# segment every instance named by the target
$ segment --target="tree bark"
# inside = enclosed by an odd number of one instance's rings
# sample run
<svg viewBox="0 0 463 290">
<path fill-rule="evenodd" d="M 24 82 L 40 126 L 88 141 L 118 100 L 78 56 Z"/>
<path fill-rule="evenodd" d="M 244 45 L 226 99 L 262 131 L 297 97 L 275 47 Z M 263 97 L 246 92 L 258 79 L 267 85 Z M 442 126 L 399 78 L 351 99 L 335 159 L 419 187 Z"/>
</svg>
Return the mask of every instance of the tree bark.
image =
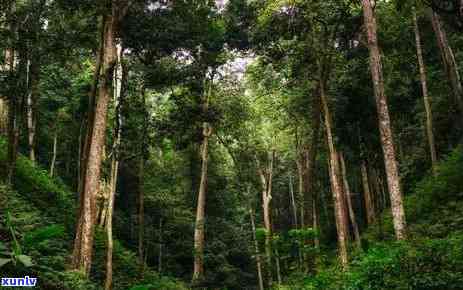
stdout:
<svg viewBox="0 0 463 290">
<path fill-rule="evenodd" d="M 453 95 L 458 107 L 460 116 L 460 125 L 463 125 L 463 89 L 458 69 L 453 51 L 448 41 L 447 35 L 439 15 L 435 12 L 429 9 L 431 16 L 431 20 L 433 29 L 435 33 L 442 60 L 447 77 L 452 90 Z"/>
<path fill-rule="evenodd" d="M 202 162 L 201 173 L 201 177 L 198 195 L 197 209 L 195 226 L 194 239 L 194 271 L 192 281 L 201 281 L 204 277 L 204 266 L 203 262 L 204 252 L 204 242 L 205 216 L 206 196 L 208 161 L 208 140 L 212 133 L 212 129 L 209 124 L 205 122 L 203 125 L 203 139 L 201 147 L 201 158 Z"/>
<path fill-rule="evenodd" d="M 162 222 L 163 222 L 162 218 L 160 218 L 159 223 L 159 247 L 158 264 L 158 273 L 160 274 L 162 273 L 162 269 L 163 247 L 163 231 Z"/>
<path fill-rule="evenodd" d="M 31 161 L 35 162 L 36 158 L 35 148 L 36 146 L 36 121 L 37 115 L 36 110 L 38 94 L 39 76 L 39 68 L 36 60 L 28 60 L 28 81 L 29 91 L 27 95 L 26 103 L 27 129 L 28 136 L 29 158 Z"/>
<path fill-rule="evenodd" d="M 113 70 L 117 59 L 116 52 L 116 35 L 117 27 L 123 15 L 122 11 L 127 11 L 122 7 L 117 5 L 115 1 L 111 1 L 111 13 L 106 15 L 103 27 L 104 31 L 102 73 L 100 77 L 98 92 L 98 97 L 95 101 L 95 108 L 94 121 L 91 125 L 91 134 L 89 139 L 88 156 L 85 163 L 85 171 L 82 176 L 83 182 L 81 198 L 81 205 L 73 253 L 72 268 L 82 271 L 87 276 L 89 275 L 91 266 L 93 250 L 94 227 L 96 212 L 96 194 L 99 185 L 102 159 L 102 152 L 105 141 L 105 135 L 107 120 L 107 111 L 108 105 L 112 91 L 112 84 Z"/>
<path fill-rule="evenodd" d="M 372 198 L 372 194 L 370 188 L 368 174 L 366 163 L 363 159 L 361 162 L 361 169 L 362 181 L 364 196 L 365 208 L 366 210 L 367 224 L 370 225 L 374 224 L 375 220 L 375 211 L 373 202 Z"/>
<path fill-rule="evenodd" d="M 212 126 L 207 122 L 203 122 L 201 152 L 201 175 L 198 194 L 196 217 L 194 235 L 194 265 L 192 281 L 195 282 L 201 282 L 204 278 L 204 255 L 205 233 L 205 218 L 206 196 L 207 189 L 208 155 L 209 138 L 212 134 Z M 208 111 L 209 103 L 213 82 L 213 78 L 211 77 L 209 85 L 202 99 L 202 110 L 204 115 L 206 115 Z M 206 89 L 206 81 L 205 83 L 204 89 Z"/>
<path fill-rule="evenodd" d="M 270 288 L 273 282 L 272 259 L 272 232 L 271 211 L 272 189 L 273 169 L 273 165 L 275 157 L 275 150 L 272 149 L 272 151 L 269 155 L 268 165 L 264 169 L 260 164 L 259 159 L 256 157 L 258 173 L 261 181 L 262 189 L 262 201 L 263 215 L 265 231 L 265 242 L 266 260 L 268 276 L 268 283 Z"/>
<path fill-rule="evenodd" d="M 57 151 L 58 133 L 58 129 L 56 124 L 53 140 L 53 152 L 52 159 L 50 167 L 50 176 L 52 177 L 54 176 L 55 168 L 55 164 L 57 156 Z"/>
<path fill-rule="evenodd" d="M 143 273 L 144 250 L 145 252 L 144 245 L 145 232 L 144 213 L 144 172 L 145 162 L 143 154 L 140 156 L 139 167 L 139 177 L 138 200 L 138 217 L 137 215 L 138 221 L 138 257 L 141 267 Z"/>
<path fill-rule="evenodd" d="M 363 8 L 364 21 L 366 28 L 368 39 L 368 44 L 370 55 L 370 67 L 373 83 L 374 93 L 376 101 L 378 114 L 379 127 L 387 177 L 389 190 L 391 197 L 391 208 L 393 217 L 393 221 L 396 237 L 399 240 L 406 239 L 406 224 L 402 192 L 394 144 L 387 99 L 384 88 L 384 82 L 382 72 L 380 51 L 377 39 L 377 26 L 375 16 L 371 5 L 370 0 L 362 0 Z"/>
<path fill-rule="evenodd" d="M 323 78 L 320 82 L 320 95 L 324 116 L 328 148 L 329 148 L 329 164 L 334 203 L 335 212 L 335 216 L 338 238 L 339 256 L 341 264 L 344 269 L 347 269 L 348 265 L 348 261 L 347 242 L 348 232 L 346 219 L 347 215 L 345 209 L 345 204 L 343 198 L 342 187 L 339 174 L 340 172 L 338 160 L 338 154 L 335 147 L 332 129 L 332 119 L 325 92 L 325 86 Z M 322 79 L 323 77 L 323 73 L 321 73 Z"/>
<path fill-rule="evenodd" d="M 250 208 L 249 211 L 251 223 L 251 227 L 253 236 L 253 240 L 254 244 L 256 261 L 257 270 L 258 274 L 259 290 L 264 290 L 263 278 L 262 271 L 262 265 L 260 253 L 257 239 L 256 234 L 256 228 L 255 223 L 254 212 L 252 208 Z"/>
<path fill-rule="evenodd" d="M 290 199 L 292 208 L 293 216 L 293 225 L 294 229 L 297 229 L 298 227 L 297 208 L 296 202 L 295 199 L 293 183 L 291 174 L 289 174 L 289 187 Z"/>
<path fill-rule="evenodd" d="M 314 246 L 317 248 L 321 247 L 320 246 L 320 241 L 319 237 L 320 233 L 319 226 L 319 220 L 316 200 L 314 197 L 312 206 L 313 220 L 313 229 L 315 230 L 316 234 L 315 238 L 314 239 Z"/>
<path fill-rule="evenodd" d="M 345 195 L 347 202 L 349 215 L 351 222 L 355 240 L 358 249 L 362 248 L 361 244 L 361 240 L 360 236 L 359 229 L 356 219 L 354 208 L 352 204 L 352 195 L 347 177 L 345 160 L 343 154 L 339 153 L 341 165 L 341 169 L 344 188 Z"/>
<path fill-rule="evenodd" d="M 298 154 L 298 158 L 297 156 L 296 161 L 298 176 L 298 193 L 301 199 L 304 201 L 305 198 L 304 193 L 304 163 L 302 158 L 303 154 Z M 300 217 L 300 221 L 301 229 L 305 227 L 304 217 L 305 209 L 304 204 L 305 202 L 301 202 L 300 208 L 301 212 Z"/>
<path fill-rule="evenodd" d="M 320 88 L 318 85 L 313 96 L 312 104 L 311 123 L 313 127 L 312 130 L 311 139 L 308 146 L 305 159 L 306 161 L 306 173 L 305 177 L 303 181 L 305 185 L 304 196 L 304 201 L 305 205 L 304 208 L 308 209 L 312 209 L 312 202 L 314 198 L 315 192 L 314 188 L 315 180 L 315 166 L 316 160 L 318 153 L 320 129 L 320 125 L 321 109 L 319 93 Z M 313 224 L 313 219 L 312 221 L 313 214 L 308 210 L 307 210 L 304 218 L 305 222 L 309 225 Z"/>
<path fill-rule="evenodd" d="M 8 132 L 8 104 L 7 100 L 1 97 L 0 98 L 0 134 L 3 135 L 7 136 Z"/>
<path fill-rule="evenodd" d="M 121 140 L 122 126 L 122 117 L 121 113 L 122 107 L 122 103 L 125 91 L 124 89 L 127 81 L 127 72 L 123 70 L 122 59 L 122 47 L 119 43 L 117 46 L 117 64 L 113 78 L 114 84 L 113 88 L 114 93 L 115 113 L 116 117 L 115 122 L 115 127 L 113 135 L 114 139 L 114 144 L 112 152 L 109 188 L 107 212 L 105 222 L 107 238 L 106 269 L 105 290 L 109 290 L 112 288 L 113 272 L 113 241 L 112 224 L 114 208 L 115 197 L 117 185 L 119 161 L 119 152 Z"/>
<path fill-rule="evenodd" d="M 433 129 L 433 121 L 431 105 L 430 100 L 428 93 L 427 81 L 426 72 L 426 68 L 424 63 L 422 47 L 418 21 L 416 11 L 414 8 L 413 13 L 413 17 L 415 38 L 416 44 L 417 56 L 419 68 L 420 79 L 426 115 L 426 129 L 431 159 L 432 169 L 434 174 L 436 174 L 437 160 L 437 155 L 435 145 Z"/>
<path fill-rule="evenodd" d="M 280 265 L 280 261 L 279 252 L 277 248 L 275 246 L 275 263 L 276 267 L 277 281 L 280 286 L 282 283 L 281 269 Z"/>
<path fill-rule="evenodd" d="M 17 154 L 19 141 L 19 124 L 20 102 L 16 90 L 14 91 L 10 91 L 8 97 L 8 120 L 7 133 L 8 137 L 7 170 L 7 183 L 12 185 L 14 174 L 15 176 Z M 13 75 L 16 69 L 15 50 L 11 47 L 6 49 L 5 61 L 7 70 L 10 75 Z M 17 10 L 14 0 L 8 8 L 8 16 L 12 15 Z M 13 36 L 16 34 L 16 28 L 14 24 L 10 23 L 8 28 Z M 11 39 L 12 43 L 15 39 Z"/>
</svg>

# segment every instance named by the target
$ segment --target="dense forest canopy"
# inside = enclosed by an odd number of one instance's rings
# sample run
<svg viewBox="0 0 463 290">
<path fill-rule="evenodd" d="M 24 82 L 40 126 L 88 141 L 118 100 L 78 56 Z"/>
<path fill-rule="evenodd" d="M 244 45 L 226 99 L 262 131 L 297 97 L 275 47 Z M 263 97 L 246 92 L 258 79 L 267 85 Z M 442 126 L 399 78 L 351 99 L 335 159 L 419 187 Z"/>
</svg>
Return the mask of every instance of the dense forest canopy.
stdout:
<svg viewBox="0 0 463 290">
<path fill-rule="evenodd" d="M 0 0 L 0 275 L 2 286 L 35 286 L 41 289 L 302 289 L 463 289 L 463 71 L 463 1 L 459 0 L 159 0 Z"/>
</svg>

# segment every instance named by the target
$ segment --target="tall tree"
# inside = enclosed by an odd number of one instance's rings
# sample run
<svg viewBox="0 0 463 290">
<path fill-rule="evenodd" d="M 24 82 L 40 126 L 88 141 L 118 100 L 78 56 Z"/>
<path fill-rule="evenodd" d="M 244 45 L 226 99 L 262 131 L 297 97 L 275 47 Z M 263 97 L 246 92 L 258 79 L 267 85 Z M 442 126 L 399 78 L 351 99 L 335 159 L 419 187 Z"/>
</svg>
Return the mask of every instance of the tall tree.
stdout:
<svg viewBox="0 0 463 290">
<path fill-rule="evenodd" d="M 271 204 L 272 198 L 272 190 L 273 178 L 274 162 L 276 154 L 275 148 L 268 153 L 267 164 L 262 165 L 258 157 L 256 157 L 257 167 L 258 174 L 261 182 L 262 196 L 262 204 L 263 216 L 265 232 L 265 244 L 266 260 L 268 279 L 268 283 L 270 287 L 273 281 L 272 274 L 272 230 L 273 229 L 271 216 L 272 210 Z"/>
<path fill-rule="evenodd" d="M 99 73 L 99 78 L 98 97 L 95 101 L 94 116 L 89 128 L 89 142 L 87 159 L 85 161 L 85 170 L 82 177 L 83 182 L 80 200 L 80 206 L 79 215 L 73 253 L 72 266 L 74 269 L 81 270 L 85 275 L 89 275 L 92 259 L 93 249 L 94 227 L 96 219 L 96 193 L 99 187 L 103 147 L 105 142 L 108 104 L 112 94 L 112 83 L 113 71 L 117 61 L 116 40 L 119 25 L 127 10 L 129 2 L 112 0 L 107 3 L 107 9 L 105 12 L 103 24 L 102 57 L 101 73 Z"/>
<path fill-rule="evenodd" d="M 356 220 L 356 216 L 354 208 L 352 202 L 352 193 L 350 189 L 349 183 L 347 178 L 347 174 L 346 163 L 344 157 L 344 155 L 341 151 L 339 154 L 341 166 L 341 170 L 344 189 L 345 195 L 346 201 L 347 199 L 348 211 L 352 227 L 354 234 L 354 238 L 358 249 L 361 249 L 361 239 L 358 224 Z"/>
<path fill-rule="evenodd" d="M 452 48 L 449 43 L 448 38 L 440 17 L 435 11 L 429 10 L 430 15 L 433 29 L 435 34 L 441 57 L 444 67 L 445 72 L 447 76 L 453 94 L 459 110 L 460 124 L 463 124 L 463 88 L 454 53 Z"/>
<path fill-rule="evenodd" d="M 375 221 L 376 217 L 372 193 L 369 182 L 368 172 L 366 163 L 363 159 L 361 162 L 361 176 L 363 189 L 365 206 L 366 211 L 367 223 L 368 225 L 372 225 Z"/>
<path fill-rule="evenodd" d="M 431 158 L 433 172 L 436 173 L 437 159 L 437 155 L 434 137 L 433 128 L 433 118 L 432 111 L 429 94 L 428 93 L 427 79 L 426 72 L 426 68 L 424 63 L 422 46 L 417 14 L 415 9 L 413 9 L 413 18 L 415 38 L 417 55 L 422 92 L 426 115 L 426 130 Z"/>
<path fill-rule="evenodd" d="M 368 45 L 370 56 L 370 69 L 372 77 L 375 98 L 377 107 L 379 127 L 382 146 L 389 190 L 391 199 L 391 207 L 392 211 L 394 228 L 397 239 L 401 240 L 406 238 L 406 223 L 402 192 L 400 181 L 399 172 L 396 156 L 389 112 L 387 97 L 385 93 L 380 51 L 377 36 L 377 27 L 376 20 L 370 0 L 362 0 L 364 23 L 366 30 L 368 41 Z"/>
<path fill-rule="evenodd" d="M 113 79 L 114 83 L 114 88 L 115 118 L 115 123 L 113 135 L 114 142 L 111 154 L 111 163 L 109 185 L 109 193 L 108 200 L 107 215 L 105 223 L 107 238 L 106 269 L 105 290 L 109 290 L 112 288 L 113 274 L 113 228 L 112 224 L 115 198 L 118 176 L 119 169 L 120 147 L 121 140 L 122 118 L 121 109 L 127 81 L 127 72 L 124 65 L 122 63 L 122 56 L 123 50 L 120 43 L 117 47 L 117 64 L 114 71 L 114 75 Z"/>
<path fill-rule="evenodd" d="M 345 202 L 341 180 L 338 152 L 335 146 L 333 132 L 332 118 L 325 90 L 325 79 L 323 70 L 320 69 L 321 73 L 320 74 L 321 78 L 320 83 L 320 97 L 322 105 L 324 118 L 327 142 L 329 153 L 329 164 L 330 178 L 332 187 L 334 203 L 336 225 L 338 238 L 338 246 L 340 262 L 345 270 L 348 266 L 348 230 L 347 226 L 348 224 L 346 219 L 347 215 L 345 208 Z"/>
<path fill-rule="evenodd" d="M 201 281 L 204 277 L 204 245 L 205 235 L 204 231 L 205 227 L 205 217 L 206 195 L 207 187 L 208 153 L 209 139 L 212 133 L 212 125 L 208 122 L 203 122 L 201 149 L 201 173 L 198 196 L 196 216 L 194 238 L 194 262 L 193 281 Z M 206 87 L 202 99 L 202 106 L 203 114 L 206 115 L 209 108 L 209 103 L 211 95 L 213 83 L 213 77 L 212 75 L 207 89 Z"/>
</svg>

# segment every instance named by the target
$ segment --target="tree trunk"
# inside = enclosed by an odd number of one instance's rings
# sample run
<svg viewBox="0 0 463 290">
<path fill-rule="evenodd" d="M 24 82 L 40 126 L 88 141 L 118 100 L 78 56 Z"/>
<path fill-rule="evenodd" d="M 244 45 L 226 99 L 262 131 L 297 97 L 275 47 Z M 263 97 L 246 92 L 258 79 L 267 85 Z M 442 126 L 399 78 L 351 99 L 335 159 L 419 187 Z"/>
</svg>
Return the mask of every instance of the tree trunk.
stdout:
<svg viewBox="0 0 463 290">
<path fill-rule="evenodd" d="M 19 139 L 19 114 L 21 105 L 19 101 L 16 96 L 12 96 L 10 100 L 9 120 L 8 133 L 8 152 L 7 179 L 7 183 L 11 185 L 12 184 L 16 169 L 16 163 L 18 151 Z"/>
<path fill-rule="evenodd" d="M 273 165 L 275 157 L 275 150 L 271 150 L 273 151 L 269 154 L 269 160 L 267 168 L 262 168 L 258 158 L 256 158 L 257 164 L 258 173 L 260 177 L 262 188 L 262 201 L 263 215 L 265 231 L 265 242 L 266 260 L 268 276 L 268 283 L 270 288 L 273 282 L 272 259 L 272 234 L 271 211 L 272 189 L 273 169 Z"/>
<path fill-rule="evenodd" d="M 450 85 L 456 102 L 459 109 L 460 119 L 460 124 L 463 124 L 463 89 L 458 69 L 453 51 L 448 41 L 447 35 L 442 24 L 440 17 L 436 12 L 430 10 L 432 25 L 434 31 L 436 36 L 437 42 L 440 52 L 445 71 Z"/>
<path fill-rule="evenodd" d="M 160 218 L 159 223 L 159 247 L 158 264 L 158 273 L 161 274 L 162 272 L 162 266 L 163 248 L 163 231 L 162 222 L 162 218 Z"/>
<path fill-rule="evenodd" d="M 122 59 L 122 47 L 119 43 L 117 46 L 117 66 L 115 67 L 113 79 L 114 83 L 113 89 L 114 93 L 115 111 L 116 116 L 114 134 L 113 132 L 114 142 L 111 163 L 111 174 L 110 176 L 107 212 L 105 222 L 107 238 L 106 269 L 105 290 L 110 290 L 112 286 L 113 274 L 113 243 L 112 224 L 114 208 L 115 197 L 117 185 L 119 161 L 119 152 L 121 140 L 122 120 L 121 109 L 122 111 L 122 103 L 125 91 L 124 89 L 127 81 L 127 72 L 123 70 Z"/>
<path fill-rule="evenodd" d="M 103 35 L 104 34 L 102 71 L 100 78 L 98 92 L 98 97 L 95 101 L 95 111 L 93 123 L 89 124 L 91 128 L 88 150 L 88 157 L 85 163 L 85 170 L 82 177 L 83 181 L 81 196 L 81 206 L 74 245 L 72 267 L 77 270 L 81 270 L 87 277 L 90 272 L 93 250 L 94 227 L 96 212 L 96 193 L 99 187 L 103 148 L 105 141 L 105 137 L 107 118 L 107 111 L 108 105 L 112 91 L 112 84 L 113 70 L 117 59 L 116 52 L 116 41 L 115 37 L 118 23 L 123 16 L 124 9 L 120 10 L 116 2 L 112 2 L 111 14 L 104 16 Z"/>
<path fill-rule="evenodd" d="M 7 100 L 1 97 L 0 98 L 0 134 L 6 136 L 7 136 L 8 128 L 8 104 Z"/>
<path fill-rule="evenodd" d="M 298 193 L 302 200 L 304 201 L 305 198 L 304 193 L 304 163 L 302 158 L 303 154 L 297 154 L 299 155 L 296 159 L 297 170 L 298 174 Z M 301 210 L 300 221 L 301 228 L 305 228 L 304 215 L 305 211 L 304 202 L 301 202 L 300 209 Z"/>
<path fill-rule="evenodd" d="M 27 95 L 26 103 L 27 127 L 28 139 L 29 155 L 29 159 L 35 163 L 36 157 L 35 149 L 36 143 L 36 119 L 37 115 L 36 110 L 38 94 L 39 76 L 39 68 L 36 60 L 28 60 L 28 79 L 29 91 Z"/>
<path fill-rule="evenodd" d="M 402 191 L 400 183 L 399 171 L 396 158 L 396 154 L 393 141 L 393 137 L 387 100 L 384 89 L 384 82 L 382 72 L 380 52 L 377 39 L 377 26 L 370 0 L 362 0 L 363 7 L 364 21 L 366 28 L 368 39 L 368 44 L 370 55 L 370 67 L 373 83 L 374 93 L 376 100 L 378 115 L 379 127 L 387 177 L 389 190 L 391 197 L 391 207 L 393 218 L 393 222 L 397 240 L 406 239 L 406 224 L 403 203 Z"/>
<path fill-rule="evenodd" d="M 321 113 L 320 100 L 319 93 L 320 87 L 318 86 L 315 91 L 312 102 L 312 109 L 311 118 L 312 130 L 311 139 L 308 146 L 305 159 L 306 161 L 306 174 L 303 180 L 305 187 L 304 194 L 305 192 L 304 198 L 305 208 L 307 209 L 304 218 L 305 222 L 309 225 L 314 224 L 312 219 L 313 215 L 308 209 L 312 209 L 312 205 L 315 193 L 314 187 L 315 181 L 315 165 L 318 152 L 318 147 L 320 131 L 320 121 Z"/>
<path fill-rule="evenodd" d="M 138 213 L 137 217 L 138 223 L 138 257 L 140 265 L 141 275 L 142 277 L 144 274 L 144 268 L 145 247 L 144 243 L 145 241 L 145 224 L 144 220 L 145 216 L 144 211 L 144 184 L 145 164 L 145 160 L 147 153 L 147 148 L 146 140 L 148 133 L 148 113 L 146 107 L 146 92 L 145 87 L 142 87 L 142 98 L 144 114 L 143 119 L 143 126 L 141 140 L 139 167 L 138 194 Z"/>
<path fill-rule="evenodd" d="M 416 45 L 418 63 L 419 67 L 420 79 L 426 115 L 426 129 L 431 158 L 432 169 L 434 174 L 436 174 L 437 160 L 437 155 L 435 145 L 433 130 L 433 122 L 432 111 L 429 97 L 428 92 L 426 72 L 423 56 L 421 40 L 418 21 L 416 11 L 414 8 L 413 13 L 414 30 Z"/>
<path fill-rule="evenodd" d="M 212 133 L 212 129 L 209 124 L 205 122 L 203 125 L 203 139 L 201 147 L 201 158 L 202 162 L 200 183 L 198 197 L 196 218 L 194 236 L 194 271 L 192 281 L 201 281 L 204 277 L 204 266 L 203 262 L 204 252 L 204 242 L 205 216 L 206 196 L 207 180 L 208 160 L 208 140 Z"/>
<path fill-rule="evenodd" d="M 343 154 L 339 153 L 341 165 L 341 169 L 344 188 L 345 195 L 347 202 L 349 215 L 351 222 L 355 240 L 358 249 L 362 249 L 360 235 L 355 213 L 352 203 L 352 196 L 350 188 L 347 177 L 345 160 Z"/>
<path fill-rule="evenodd" d="M 10 91 L 8 96 L 8 118 L 7 133 L 8 137 L 7 170 L 6 175 L 8 184 L 12 184 L 14 175 L 15 174 L 17 154 L 19 141 L 19 121 L 20 105 L 19 98 L 16 91 Z M 13 76 L 16 68 L 15 51 L 13 48 L 7 48 L 5 52 L 5 66 L 9 74 Z M 13 15 L 16 10 L 15 2 L 13 1 L 7 10 L 8 16 Z M 16 34 L 16 28 L 11 23 L 8 28 L 13 36 Z M 15 39 L 10 39 L 11 43 L 15 41 Z"/>
<path fill-rule="evenodd" d="M 111 172 L 109 188 L 110 192 L 109 193 L 108 200 L 107 215 L 105 221 L 107 240 L 106 266 L 105 290 L 110 290 L 112 286 L 113 274 L 113 244 L 112 223 L 113 217 L 115 196 L 117 184 L 118 170 L 119 162 L 118 157 L 114 156 L 114 151 L 111 163 Z M 116 142 L 120 142 L 120 133 L 116 133 L 119 135 Z"/>
<path fill-rule="evenodd" d="M 321 247 L 320 246 L 320 241 L 319 236 L 320 234 L 318 216 L 318 212 L 317 207 L 316 200 L 314 197 L 313 202 L 312 208 L 313 216 L 313 229 L 315 230 L 316 234 L 315 238 L 314 239 L 314 246 L 317 248 Z"/>
<path fill-rule="evenodd" d="M 370 188 L 368 174 L 366 163 L 363 159 L 361 162 L 361 170 L 362 180 L 364 195 L 365 207 L 366 211 L 367 223 L 368 225 L 372 225 L 375 221 L 375 211 L 373 202 L 372 198 L 372 194 Z"/>
<path fill-rule="evenodd" d="M 255 252 L 257 270 L 258 274 L 259 290 L 264 290 L 263 278 L 262 271 L 262 265 L 260 253 L 257 239 L 256 234 L 256 228 L 255 223 L 254 212 L 252 208 L 250 208 L 249 211 L 251 223 L 253 237 Z"/>
<path fill-rule="evenodd" d="M 290 198 L 293 214 L 293 225 L 294 229 L 296 229 L 298 228 L 297 209 L 294 192 L 293 184 L 292 180 L 292 176 L 290 173 L 289 178 L 289 188 Z"/>
<path fill-rule="evenodd" d="M 55 129 L 53 141 L 53 152 L 52 159 L 50 167 L 50 176 L 53 177 L 54 175 L 55 169 L 55 165 L 57 154 L 57 148 L 58 134 L 58 130 L 57 125 L 56 123 Z"/>
<path fill-rule="evenodd" d="M 282 283 L 281 271 L 280 262 L 279 252 L 278 249 L 275 248 L 275 261 L 277 277 L 277 281 L 280 286 Z"/>
<path fill-rule="evenodd" d="M 339 174 L 340 172 L 337 153 L 334 142 L 332 130 L 332 119 L 328 105 L 327 98 L 325 94 L 324 82 L 323 78 L 320 82 L 320 95 L 324 116 L 327 140 L 329 151 L 329 158 L 331 182 L 332 186 L 334 202 L 336 224 L 337 228 L 339 252 L 339 256 L 341 264 L 344 269 L 347 269 L 348 265 L 347 238 L 348 232 L 346 219 L 347 215 L 345 211 L 345 204 L 343 198 L 342 187 Z"/>
<path fill-rule="evenodd" d="M 138 257 L 142 272 L 144 267 L 143 263 L 144 259 L 144 234 L 145 230 L 144 215 L 144 174 L 145 160 L 143 154 L 140 156 L 139 167 L 139 177 L 138 200 Z"/>
<path fill-rule="evenodd" d="M 208 151 L 209 139 L 212 133 L 212 127 L 208 122 L 204 122 L 202 132 L 201 157 L 201 175 L 198 194 L 196 217 L 194 235 L 194 268 L 192 280 L 194 282 L 201 282 L 204 278 L 204 255 L 205 233 L 205 217 L 206 197 L 207 189 L 208 155 Z M 211 94 L 213 82 L 213 77 L 211 77 L 209 85 L 206 92 L 204 94 L 202 100 L 202 112 L 205 116 L 208 113 L 209 101 Z M 206 91 L 206 80 L 204 83 L 204 88 Z"/>
</svg>

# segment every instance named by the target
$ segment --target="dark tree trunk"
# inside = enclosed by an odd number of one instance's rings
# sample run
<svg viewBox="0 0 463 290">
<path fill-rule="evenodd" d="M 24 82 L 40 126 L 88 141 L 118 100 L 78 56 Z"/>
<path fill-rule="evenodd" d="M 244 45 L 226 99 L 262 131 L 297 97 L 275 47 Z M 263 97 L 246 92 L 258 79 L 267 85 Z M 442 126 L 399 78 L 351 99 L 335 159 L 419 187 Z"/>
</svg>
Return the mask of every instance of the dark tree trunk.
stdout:
<svg viewBox="0 0 463 290">
<path fill-rule="evenodd" d="M 349 183 L 347 177 L 347 171 L 344 156 L 342 153 L 339 153 L 341 165 L 341 169 L 344 188 L 345 197 L 347 201 L 348 209 L 349 216 L 351 221 L 352 227 L 354 234 L 354 238 L 358 249 L 362 249 L 361 242 L 361 241 L 359 229 L 356 219 L 356 217 L 354 209 L 352 202 L 352 195 L 350 189 Z"/>
<path fill-rule="evenodd" d="M 460 119 L 460 125 L 463 125 L 463 89 L 458 69 L 453 51 L 448 41 L 447 35 L 439 15 L 435 12 L 430 10 L 432 25 L 433 29 L 435 33 L 442 60 L 447 77 L 454 96 L 455 101 L 459 109 Z"/>
<path fill-rule="evenodd" d="M 425 64 L 424 63 L 421 39 L 418 22 L 416 11 L 414 9 L 413 14 L 414 29 L 416 46 L 419 69 L 420 79 L 426 115 L 426 130 L 431 159 L 432 168 L 434 174 L 436 174 L 437 160 L 437 155 L 435 145 L 433 129 L 433 121 L 431 105 L 429 96 L 428 92 L 426 72 Z"/>
<path fill-rule="evenodd" d="M 367 167 L 366 163 L 363 159 L 361 162 L 361 169 L 362 181 L 364 196 L 365 208 L 366 212 L 367 222 L 368 225 L 372 225 L 375 221 L 375 212 L 372 194 L 370 186 Z"/>
</svg>

